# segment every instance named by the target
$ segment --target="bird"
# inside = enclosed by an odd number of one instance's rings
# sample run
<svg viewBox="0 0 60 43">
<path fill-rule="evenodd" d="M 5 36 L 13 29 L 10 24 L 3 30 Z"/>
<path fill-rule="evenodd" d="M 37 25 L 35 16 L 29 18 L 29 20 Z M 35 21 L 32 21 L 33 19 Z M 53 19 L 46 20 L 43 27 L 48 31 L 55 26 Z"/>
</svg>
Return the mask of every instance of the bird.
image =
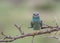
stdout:
<svg viewBox="0 0 60 43">
<path fill-rule="evenodd" d="M 30 28 L 33 28 L 33 30 L 38 30 L 42 29 L 43 23 L 43 21 L 41 20 L 39 12 L 34 12 L 32 16 L 32 19 L 30 24 Z"/>
<path fill-rule="evenodd" d="M 35 32 L 43 32 L 40 30 L 44 28 L 42 28 L 43 24 L 43 20 L 42 22 L 39 12 L 33 12 L 32 19 L 30 23 L 30 28 L 32 28 L 32 29 L 37 31 Z M 35 34 L 34 30 L 32 33 L 33 37 Z"/>
</svg>

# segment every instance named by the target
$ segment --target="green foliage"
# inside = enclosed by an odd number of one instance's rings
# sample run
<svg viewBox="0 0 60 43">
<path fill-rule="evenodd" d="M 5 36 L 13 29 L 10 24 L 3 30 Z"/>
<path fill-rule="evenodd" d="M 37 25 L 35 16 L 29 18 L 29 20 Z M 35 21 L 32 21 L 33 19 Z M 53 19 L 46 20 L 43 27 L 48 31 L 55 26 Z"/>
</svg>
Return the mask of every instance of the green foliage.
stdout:
<svg viewBox="0 0 60 43">
<path fill-rule="evenodd" d="M 52 4 L 46 3 L 48 4 L 38 5 L 35 7 L 37 10 L 53 10 L 54 6 Z"/>
</svg>

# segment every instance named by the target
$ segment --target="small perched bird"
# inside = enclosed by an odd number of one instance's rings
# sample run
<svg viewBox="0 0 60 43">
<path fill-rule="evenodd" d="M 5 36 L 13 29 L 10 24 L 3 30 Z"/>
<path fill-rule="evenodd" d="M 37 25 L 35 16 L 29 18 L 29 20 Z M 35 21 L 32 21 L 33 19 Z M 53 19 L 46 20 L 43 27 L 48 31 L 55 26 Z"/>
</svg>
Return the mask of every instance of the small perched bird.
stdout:
<svg viewBox="0 0 60 43">
<path fill-rule="evenodd" d="M 33 30 L 38 30 L 42 29 L 43 23 L 40 17 L 38 12 L 34 12 L 32 17 L 31 26 L 30 28 L 33 28 Z"/>
</svg>

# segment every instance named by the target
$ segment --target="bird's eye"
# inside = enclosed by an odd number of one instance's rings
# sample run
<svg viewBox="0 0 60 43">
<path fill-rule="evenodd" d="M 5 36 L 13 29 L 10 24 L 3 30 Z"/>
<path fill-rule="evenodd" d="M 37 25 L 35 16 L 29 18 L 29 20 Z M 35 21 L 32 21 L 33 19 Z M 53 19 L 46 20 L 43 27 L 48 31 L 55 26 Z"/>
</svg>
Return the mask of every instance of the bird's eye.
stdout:
<svg viewBox="0 0 60 43">
<path fill-rule="evenodd" d="M 33 15 L 35 15 L 34 13 Z"/>
<path fill-rule="evenodd" d="M 38 13 L 37 15 L 39 15 Z"/>
</svg>

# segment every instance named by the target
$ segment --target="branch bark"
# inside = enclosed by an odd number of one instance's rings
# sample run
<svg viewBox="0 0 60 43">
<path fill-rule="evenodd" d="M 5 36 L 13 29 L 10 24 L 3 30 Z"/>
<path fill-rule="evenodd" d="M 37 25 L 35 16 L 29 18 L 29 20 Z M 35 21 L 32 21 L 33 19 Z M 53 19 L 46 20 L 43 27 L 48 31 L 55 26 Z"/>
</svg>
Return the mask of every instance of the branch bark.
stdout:
<svg viewBox="0 0 60 43">
<path fill-rule="evenodd" d="M 22 36 L 23 34 L 24 36 L 24 33 L 19 25 L 15 24 L 14 26 L 18 29 Z"/>
<path fill-rule="evenodd" d="M 9 36 L 3 34 L 3 33 L 1 34 L 5 36 L 5 37 L 4 41 L 2 38 L 0 41 L 1 42 L 11 42 L 21 38 L 32 36 L 33 36 L 33 33 L 29 33 L 25 34 L 22 35 L 23 31 L 22 33 L 22 30 L 20 30 L 21 28 L 17 26 L 19 25 L 15 25 L 15 27 L 17 27 L 21 34 L 21 35 L 13 37 L 14 36 Z M 60 27 L 55 26 L 57 27 L 51 26 L 47 26 L 49 25 L 42 27 L 43 29 L 48 28 L 50 28 L 50 30 L 42 31 L 36 32 L 35 31 L 34 36 L 39 35 L 45 34 L 53 32 L 58 31 L 60 30 Z"/>
</svg>

